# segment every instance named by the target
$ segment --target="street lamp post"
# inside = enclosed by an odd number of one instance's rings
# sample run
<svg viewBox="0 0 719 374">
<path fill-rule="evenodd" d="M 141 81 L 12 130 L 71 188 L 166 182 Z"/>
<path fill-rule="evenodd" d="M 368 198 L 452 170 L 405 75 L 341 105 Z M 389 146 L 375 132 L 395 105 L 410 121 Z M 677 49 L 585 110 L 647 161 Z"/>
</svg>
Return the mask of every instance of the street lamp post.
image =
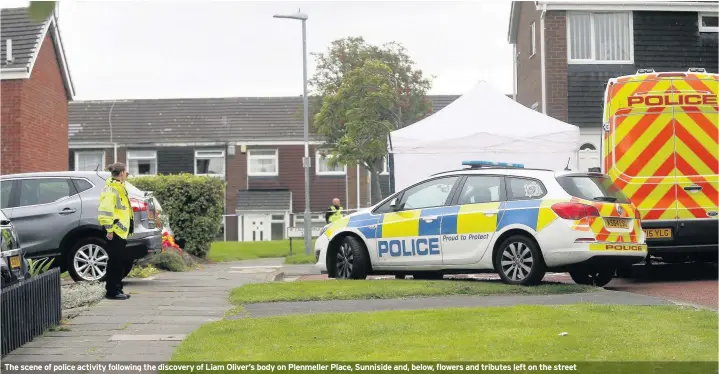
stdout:
<svg viewBox="0 0 719 374">
<path fill-rule="evenodd" d="M 306 23 L 308 16 L 298 11 L 296 14 L 279 14 L 273 16 L 275 18 L 300 20 L 302 24 L 303 67 L 303 104 L 304 108 L 303 112 L 304 122 L 304 154 L 303 163 L 305 183 L 305 199 L 304 222 L 304 231 L 305 255 L 312 255 L 312 241 L 310 205 L 309 176 L 310 165 L 308 125 L 309 121 L 308 98 L 307 88 L 308 84 L 307 73 L 306 29 Z"/>
</svg>

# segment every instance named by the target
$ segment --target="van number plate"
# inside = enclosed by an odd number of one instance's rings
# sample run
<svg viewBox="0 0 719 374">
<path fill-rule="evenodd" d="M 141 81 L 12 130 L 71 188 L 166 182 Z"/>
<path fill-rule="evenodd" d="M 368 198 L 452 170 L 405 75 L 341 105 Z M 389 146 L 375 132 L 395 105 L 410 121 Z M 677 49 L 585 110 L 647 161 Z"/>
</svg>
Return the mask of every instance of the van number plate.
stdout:
<svg viewBox="0 0 719 374">
<path fill-rule="evenodd" d="M 661 229 L 646 229 L 644 230 L 646 234 L 647 239 L 670 238 L 668 239 L 672 238 L 672 233 L 671 229 L 667 228 L 663 228 Z"/>
<path fill-rule="evenodd" d="M 622 229 L 628 229 L 629 227 L 629 221 L 625 219 L 609 218 L 605 218 L 604 221 L 605 221 L 605 225 L 607 228 Z"/>
</svg>

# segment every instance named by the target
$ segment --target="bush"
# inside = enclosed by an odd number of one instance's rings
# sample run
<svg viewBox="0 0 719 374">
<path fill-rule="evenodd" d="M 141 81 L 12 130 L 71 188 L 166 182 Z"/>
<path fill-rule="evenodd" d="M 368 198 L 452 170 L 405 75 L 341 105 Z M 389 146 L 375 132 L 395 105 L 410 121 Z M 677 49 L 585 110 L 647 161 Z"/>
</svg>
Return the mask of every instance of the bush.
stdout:
<svg viewBox="0 0 719 374">
<path fill-rule="evenodd" d="M 184 243 L 184 250 L 198 257 L 205 258 L 215 237 L 220 230 L 224 208 L 224 196 L 225 182 L 216 177 L 198 176 L 191 174 L 181 174 L 177 175 L 165 175 L 133 178 L 128 181 L 143 191 L 152 191 L 161 204 L 164 211 L 169 217 L 170 226 L 178 243 Z"/>
<path fill-rule="evenodd" d="M 150 263 L 157 268 L 174 272 L 182 272 L 187 270 L 187 267 L 183 258 L 179 253 L 172 251 L 163 252 L 156 255 L 151 258 Z"/>
</svg>

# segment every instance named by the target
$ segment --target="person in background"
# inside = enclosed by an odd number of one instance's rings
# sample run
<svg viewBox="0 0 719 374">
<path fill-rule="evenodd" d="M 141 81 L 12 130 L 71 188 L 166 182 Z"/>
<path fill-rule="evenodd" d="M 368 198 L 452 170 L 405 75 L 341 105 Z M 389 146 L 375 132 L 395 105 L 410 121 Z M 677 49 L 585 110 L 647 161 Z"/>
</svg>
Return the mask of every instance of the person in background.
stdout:
<svg viewBox="0 0 719 374">
<path fill-rule="evenodd" d="M 123 163 L 115 163 L 108 166 L 107 170 L 111 173 L 111 177 L 107 179 L 105 186 L 101 194 L 98 212 L 98 218 L 106 233 L 106 239 L 108 243 L 108 260 L 106 270 L 106 299 L 125 300 L 131 297 L 123 292 L 122 280 L 125 274 L 124 270 L 128 255 L 126 248 L 127 238 L 133 234 L 134 226 L 133 213 L 125 186 L 128 173 Z"/>
<path fill-rule="evenodd" d="M 333 205 L 329 207 L 325 215 L 325 218 L 327 223 L 331 223 L 341 218 L 342 218 L 342 211 L 343 209 L 338 198 L 334 198 L 333 201 Z"/>
</svg>

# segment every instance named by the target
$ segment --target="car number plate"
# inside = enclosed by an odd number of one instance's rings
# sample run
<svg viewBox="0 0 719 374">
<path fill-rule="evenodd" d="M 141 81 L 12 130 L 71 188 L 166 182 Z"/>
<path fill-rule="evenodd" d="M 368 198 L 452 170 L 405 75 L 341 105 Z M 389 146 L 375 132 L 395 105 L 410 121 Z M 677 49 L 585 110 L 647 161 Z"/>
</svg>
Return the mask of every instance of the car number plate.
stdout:
<svg viewBox="0 0 719 374">
<path fill-rule="evenodd" d="M 16 269 L 21 267 L 20 256 L 13 256 L 9 258 L 10 260 L 10 268 L 12 269 Z"/>
<path fill-rule="evenodd" d="M 667 228 L 664 228 L 660 229 L 646 229 L 644 230 L 646 234 L 647 239 L 668 238 L 672 238 L 672 233 L 671 229 Z"/>
<path fill-rule="evenodd" d="M 606 218 L 604 220 L 605 222 L 605 226 L 608 228 L 628 229 L 629 227 L 629 221 L 625 219 L 610 218 Z"/>
</svg>

